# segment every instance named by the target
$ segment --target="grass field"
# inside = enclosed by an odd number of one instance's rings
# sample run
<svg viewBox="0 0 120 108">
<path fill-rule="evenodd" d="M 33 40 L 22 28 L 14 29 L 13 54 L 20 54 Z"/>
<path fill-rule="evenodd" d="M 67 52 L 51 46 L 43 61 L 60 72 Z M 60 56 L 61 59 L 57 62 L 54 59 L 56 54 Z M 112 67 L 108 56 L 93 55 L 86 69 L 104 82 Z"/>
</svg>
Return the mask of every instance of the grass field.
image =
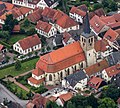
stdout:
<svg viewBox="0 0 120 108">
<path fill-rule="evenodd" d="M 14 34 L 14 36 L 13 34 L 8 42 L 11 46 L 12 45 L 18 41 L 28 36 L 24 35 L 26 34 Z"/>
<path fill-rule="evenodd" d="M 31 70 L 34 69 L 35 66 L 37 61 L 39 60 L 39 58 L 35 58 L 35 59 L 30 60 L 22 63 L 22 66 L 20 70 L 18 71 L 16 71 L 14 66 L 13 66 L 3 69 L 0 70 L 0 78 L 2 78 L 7 75 L 9 75 L 16 76 Z"/>
</svg>

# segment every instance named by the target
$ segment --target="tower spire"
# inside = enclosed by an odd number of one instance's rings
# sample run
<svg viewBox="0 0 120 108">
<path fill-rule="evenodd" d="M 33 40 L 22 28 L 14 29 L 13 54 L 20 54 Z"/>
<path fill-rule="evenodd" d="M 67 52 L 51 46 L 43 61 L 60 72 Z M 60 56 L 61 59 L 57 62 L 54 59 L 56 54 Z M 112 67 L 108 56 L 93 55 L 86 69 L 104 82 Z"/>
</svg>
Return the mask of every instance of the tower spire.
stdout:
<svg viewBox="0 0 120 108">
<path fill-rule="evenodd" d="M 90 26 L 89 19 L 88 12 L 86 12 L 86 16 L 84 18 L 84 33 L 86 34 L 90 34 L 91 30 L 90 31 Z"/>
</svg>

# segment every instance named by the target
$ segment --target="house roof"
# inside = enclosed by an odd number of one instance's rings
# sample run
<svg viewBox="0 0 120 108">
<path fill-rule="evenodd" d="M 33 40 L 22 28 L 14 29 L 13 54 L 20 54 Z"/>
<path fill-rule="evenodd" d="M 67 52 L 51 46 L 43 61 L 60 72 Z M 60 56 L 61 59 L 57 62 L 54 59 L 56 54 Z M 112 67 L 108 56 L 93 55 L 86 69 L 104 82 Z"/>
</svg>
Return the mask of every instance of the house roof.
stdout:
<svg viewBox="0 0 120 108">
<path fill-rule="evenodd" d="M 102 17 L 100 16 L 105 16 L 105 12 L 103 8 L 100 8 L 94 11 L 94 12 L 97 16 Z"/>
<path fill-rule="evenodd" d="M 105 40 L 98 40 L 97 42 L 96 40 L 94 47 L 96 52 L 100 52 L 98 51 L 102 52 L 106 51 L 108 49 L 107 46 L 109 46 L 107 41 Z"/>
<path fill-rule="evenodd" d="M 32 36 L 28 36 L 28 37 L 18 41 L 18 42 L 22 48 L 24 50 L 25 50 L 32 47 L 37 45 L 42 43 L 41 42 L 41 41 L 37 34 L 36 34 Z"/>
<path fill-rule="evenodd" d="M 79 42 L 76 42 L 72 43 L 68 45 L 67 45 L 64 47 L 54 51 L 43 56 L 41 56 L 39 61 L 37 62 L 36 67 L 37 67 L 46 72 L 56 72 L 60 70 L 64 69 L 77 63 L 79 63 L 83 61 L 85 61 L 85 56 L 82 48 L 81 47 Z"/>
<path fill-rule="evenodd" d="M 98 33 L 100 32 L 102 28 L 106 25 L 96 14 L 90 21 L 90 26 L 91 24 L 92 30 L 93 28 L 95 32 Z"/>
<path fill-rule="evenodd" d="M 112 42 L 114 42 L 117 38 L 119 35 L 115 30 L 109 29 L 105 34 L 103 38 L 104 39 L 106 39 Z"/>
<path fill-rule="evenodd" d="M 118 30 L 114 30 L 120 35 L 120 29 L 116 29 Z"/>
<path fill-rule="evenodd" d="M 113 23 L 107 24 L 110 28 L 114 29 L 118 28 L 116 29 L 120 28 L 120 20 L 119 22 L 115 22 Z"/>
<path fill-rule="evenodd" d="M 66 44 L 68 40 L 72 37 L 68 32 L 64 32 L 63 35 L 63 39 Z"/>
<path fill-rule="evenodd" d="M 29 21 L 33 23 L 37 23 L 37 21 L 39 21 L 42 16 L 41 13 L 42 15 L 43 10 L 39 8 L 37 9 L 32 13 L 29 15 L 27 16 L 29 17 L 27 17 Z"/>
<path fill-rule="evenodd" d="M 46 22 L 44 22 L 40 20 L 39 20 L 36 26 L 37 29 L 44 31 L 44 32 L 49 33 L 50 29 L 51 31 L 52 25 Z"/>
<path fill-rule="evenodd" d="M 35 70 L 31 73 L 37 76 L 43 75 L 44 73 L 41 69 L 38 68 L 34 69 Z"/>
<path fill-rule="evenodd" d="M 120 64 L 116 64 L 116 65 L 106 68 L 105 70 L 109 77 L 112 77 L 117 74 L 120 73 Z"/>
<path fill-rule="evenodd" d="M 108 56 L 107 55 L 107 60 L 110 66 L 112 66 L 118 63 L 119 61 L 120 63 L 120 51 L 116 51 L 118 52 L 114 52 Z"/>
<path fill-rule="evenodd" d="M 46 4 L 50 7 L 59 0 L 44 0 Z"/>
<path fill-rule="evenodd" d="M 70 11 L 70 13 L 74 14 L 74 13 L 79 15 L 80 16 L 84 17 L 86 14 L 86 12 L 74 6 L 73 6 Z"/>
<path fill-rule="evenodd" d="M 97 73 L 98 72 L 99 72 L 109 67 L 108 62 L 105 60 L 103 60 L 99 62 L 86 68 L 85 69 L 86 74 L 90 76 Z"/>
<path fill-rule="evenodd" d="M 56 23 L 58 25 L 64 29 L 67 28 L 72 27 L 78 25 L 78 23 L 76 22 L 71 18 L 67 15 L 66 14 L 64 15 L 57 20 Z"/>
<path fill-rule="evenodd" d="M 115 20 L 119 22 L 120 20 L 120 13 L 116 14 L 115 14 L 112 16 L 116 19 Z"/>
<path fill-rule="evenodd" d="M 27 79 L 29 80 L 27 81 L 29 81 L 33 84 L 39 85 L 45 81 L 45 79 L 43 78 L 39 80 L 34 79 L 36 78 L 31 77 Z"/>
<path fill-rule="evenodd" d="M 13 29 L 13 32 L 20 32 L 20 25 L 18 24 L 19 25 L 15 25 Z"/>
<path fill-rule="evenodd" d="M 98 89 L 100 85 L 103 81 L 104 80 L 98 77 L 93 76 L 88 83 L 88 85 L 92 87 L 93 88 Z"/>
<path fill-rule="evenodd" d="M 114 23 L 116 22 L 114 17 L 112 16 L 101 16 L 100 19 L 107 24 Z"/>
<path fill-rule="evenodd" d="M 20 6 L 19 11 L 24 15 L 32 10 L 33 9 L 25 7 L 21 7 Z"/>
<path fill-rule="evenodd" d="M 77 83 L 80 83 L 78 82 L 86 78 L 87 78 L 86 73 L 82 70 L 80 70 L 66 77 L 65 79 L 69 82 L 70 86 L 74 87 Z"/>
<path fill-rule="evenodd" d="M 0 44 L 0 52 L 4 47 L 4 46 Z"/>
<path fill-rule="evenodd" d="M 88 8 L 85 4 L 78 6 L 77 8 L 83 11 L 87 12 Z"/>
</svg>

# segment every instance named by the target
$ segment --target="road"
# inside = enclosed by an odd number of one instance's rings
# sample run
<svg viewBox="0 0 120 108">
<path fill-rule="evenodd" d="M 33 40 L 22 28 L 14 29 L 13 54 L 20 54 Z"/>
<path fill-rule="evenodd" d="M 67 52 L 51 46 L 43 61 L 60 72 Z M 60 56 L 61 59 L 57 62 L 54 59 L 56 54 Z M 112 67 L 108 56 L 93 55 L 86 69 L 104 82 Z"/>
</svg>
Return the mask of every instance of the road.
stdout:
<svg viewBox="0 0 120 108">
<path fill-rule="evenodd" d="M 3 99 L 6 98 L 9 100 L 7 101 L 11 101 L 19 103 L 23 108 L 27 108 L 25 107 L 28 102 L 28 100 L 22 100 L 20 99 L 8 90 L 1 84 L 0 85 L 0 103 L 3 102 Z"/>
</svg>

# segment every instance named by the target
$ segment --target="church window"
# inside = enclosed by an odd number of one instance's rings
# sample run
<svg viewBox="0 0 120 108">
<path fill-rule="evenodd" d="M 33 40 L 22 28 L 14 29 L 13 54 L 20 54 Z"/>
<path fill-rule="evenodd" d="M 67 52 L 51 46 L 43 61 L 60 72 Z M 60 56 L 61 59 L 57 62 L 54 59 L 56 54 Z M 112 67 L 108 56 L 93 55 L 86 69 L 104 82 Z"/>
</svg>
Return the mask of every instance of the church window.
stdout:
<svg viewBox="0 0 120 108">
<path fill-rule="evenodd" d="M 93 42 L 93 38 L 91 38 L 91 42 Z"/>
<path fill-rule="evenodd" d="M 49 77 L 49 81 L 52 81 L 52 75 L 50 73 Z"/>
</svg>

